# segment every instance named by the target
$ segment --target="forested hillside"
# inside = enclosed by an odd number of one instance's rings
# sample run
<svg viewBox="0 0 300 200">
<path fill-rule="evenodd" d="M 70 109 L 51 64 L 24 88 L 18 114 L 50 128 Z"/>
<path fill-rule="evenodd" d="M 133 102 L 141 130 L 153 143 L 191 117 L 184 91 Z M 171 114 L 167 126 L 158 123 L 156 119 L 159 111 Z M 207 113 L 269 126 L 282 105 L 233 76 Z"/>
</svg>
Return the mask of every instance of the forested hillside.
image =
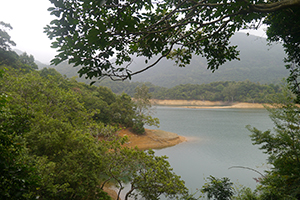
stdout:
<svg viewBox="0 0 300 200">
<path fill-rule="evenodd" d="M 278 84 L 263 84 L 250 82 L 249 80 L 236 82 L 234 81 L 226 81 L 214 82 L 206 84 L 181 84 L 171 88 L 160 87 L 148 82 L 147 83 L 137 82 L 132 82 L 126 81 L 121 84 L 116 84 L 112 82 L 107 83 L 107 86 L 112 89 L 114 93 L 120 94 L 124 92 L 133 97 L 136 87 L 140 87 L 143 85 L 147 86 L 151 95 L 153 99 L 160 99 L 183 100 L 204 100 L 213 101 L 236 102 L 263 103 L 270 102 L 270 98 L 281 91 Z"/>
<path fill-rule="evenodd" d="M 17 200 L 30 199 L 75 199 L 98 199 L 107 200 L 112 199 L 102 190 L 107 184 L 111 185 L 115 184 L 123 191 L 122 184 L 130 184 L 136 189 L 125 191 L 128 196 L 138 194 L 151 200 L 151 195 L 186 196 L 188 191 L 180 177 L 173 173 L 165 157 L 156 157 L 153 151 L 146 152 L 135 149 L 129 149 L 121 146 L 128 138 L 118 138 L 116 131 L 124 127 L 132 128 L 136 133 L 143 134 L 143 124 L 149 122 L 153 125 L 158 123 L 151 117 L 142 112 L 143 104 L 133 101 L 128 94 L 115 95 L 110 89 L 101 86 L 97 87 L 78 82 L 73 78 L 66 78 L 53 69 L 47 67 L 37 72 L 33 56 L 25 54 L 19 56 L 13 51 L 0 49 L 0 55 L 5 56 L 6 60 L 0 60 L 0 111 L 0 199 L 13 199 Z M 156 188 L 154 183 L 169 186 Z"/>
<path fill-rule="evenodd" d="M 132 82 L 149 82 L 159 86 L 170 88 L 181 84 L 199 84 L 223 81 L 244 81 L 248 79 L 251 82 L 258 82 L 263 84 L 278 83 L 285 77 L 288 75 L 288 70 L 285 69 L 283 59 L 285 56 L 282 46 L 279 44 L 268 45 L 266 39 L 241 33 L 236 33 L 231 40 L 232 44 L 238 44 L 238 48 L 240 51 L 240 61 L 234 60 L 223 65 L 213 73 L 205 68 L 207 68 L 206 60 L 204 58 L 197 56 L 193 57 L 191 64 L 183 68 L 176 66 L 174 66 L 172 61 L 164 59 L 154 67 L 142 73 L 132 77 Z M 67 77 L 78 76 L 77 72 L 80 68 L 74 68 L 65 62 L 53 67 L 59 72 L 67 76 Z M 145 64 L 144 60 L 138 57 L 133 60 L 130 68 L 134 69 Z M 99 84 L 105 86 L 115 84 L 113 83 L 108 83 L 109 79 L 100 82 Z M 90 81 L 83 78 L 80 80 L 88 83 Z M 115 85 L 120 85 L 119 80 Z"/>
<path fill-rule="evenodd" d="M 285 69 L 283 59 L 285 56 L 282 46 L 280 44 L 276 45 L 268 46 L 266 40 L 267 39 L 249 35 L 248 37 L 245 33 L 236 33 L 231 39 L 231 43 L 238 46 L 238 50 L 240 50 L 240 61 L 236 60 L 228 62 L 221 66 L 213 73 L 209 70 L 207 70 L 207 64 L 205 59 L 200 56 L 194 56 L 190 64 L 183 68 L 176 66 L 169 60 L 163 60 L 154 67 L 142 73 L 132 77 L 132 81 L 146 82 L 150 82 L 156 85 L 167 87 L 172 87 L 181 84 L 198 84 L 222 81 L 244 81 L 247 79 L 252 82 L 269 83 L 277 83 L 284 77 L 288 76 L 288 70 Z M 144 64 L 143 60 L 137 58 L 133 61 L 132 68 L 134 68 Z"/>
<path fill-rule="evenodd" d="M 222 101 L 259 102 L 268 102 L 268 96 L 278 92 L 278 85 L 288 74 L 288 70 L 284 69 L 284 64 L 282 60 L 284 53 L 280 44 L 268 46 L 265 38 L 253 36 L 248 36 L 243 33 L 236 33 L 230 41 L 234 44 L 238 44 L 238 47 L 241 52 L 240 61 L 234 61 L 226 63 L 213 73 L 206 69 L 206 61 L 200 57 L 194 57 L 191 64 L 184 68 L 172 65 L 170 61 L 166 60 L 161 61 L 157 66 L 141 74 L 132 77 L 132 81 L 112 81 L 109 79 L 104 79 L 96 82 L 95 85 L 100 85 L 109 87 L 114 93 L 121 94 L 123 92 L 133 97 L 136 87 L 145 83 L 151 92 L 152 98 L 161 99 L 176 99 Z M 78 77 L 77 69 L 65 62 L 53 67 L 60 73 L 69 77 Z M 144 61 L 139 58 L 135 58 L 131 67 L 134 68 L 139 65 L 143 65 Z M 82 77 L 79 81 L 88 83 L 91 81 Z"/>
<path fill-rule="evenodd" d="M 167 99 L 190 100 L 202 100 L 215 101 L 238 102 L 261 103 L 265 103 L 270 102 L 270 97 L 281 91 L 279 86 L 274 84 L 266 85 L 258 84 L 247 81 L 239 82 L 225 81 L 223 82 L 215 82 L 207 84 L 195 85 L 197 84 L 189 84 L 179 85 L 169 89 L 165 88 L 162 88 L 156 91 L 153 91 L 153 98 L 158 99 Z"/>
</svg>

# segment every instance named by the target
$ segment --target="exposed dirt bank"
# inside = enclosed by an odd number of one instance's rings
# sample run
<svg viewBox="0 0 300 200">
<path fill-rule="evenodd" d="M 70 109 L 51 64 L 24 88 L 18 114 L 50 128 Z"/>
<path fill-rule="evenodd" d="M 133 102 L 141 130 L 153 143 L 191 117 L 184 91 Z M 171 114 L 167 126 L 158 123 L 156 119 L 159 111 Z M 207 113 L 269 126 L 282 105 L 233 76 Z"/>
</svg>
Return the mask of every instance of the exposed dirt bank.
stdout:
<svg viewBox="0 0 300 200">
<path fill-rule="evenodd" d="M 145 134 L 141 135 L 137 135 L 132 133 L 129 129 L 124 129 L 119 132 L 119 136 L 126 136 L 130 139 L 129 140 L 124 146 L 131 147 L 137 147 L 142 150 L 151 149 L 159 149 L 176 145 L 177 144 L 181 143 L 188 140 L 184 137 L 180 136 L 175 133 L 159 130 L 146 129 L 146 130 Z"/>
<path fill-rule="evenodd" d="M 177 107 L 192 108 L 198 109 L 205 108 L 264 108 L 263 105 L 264 104 L 256 103 L 246 103 L 234 102 L 234 103 L 218 101 L 212 101 L 192 100 L 158 100 L 155 99 L 151 100 L 152 105 L 169 106 Z"/>
</svg>

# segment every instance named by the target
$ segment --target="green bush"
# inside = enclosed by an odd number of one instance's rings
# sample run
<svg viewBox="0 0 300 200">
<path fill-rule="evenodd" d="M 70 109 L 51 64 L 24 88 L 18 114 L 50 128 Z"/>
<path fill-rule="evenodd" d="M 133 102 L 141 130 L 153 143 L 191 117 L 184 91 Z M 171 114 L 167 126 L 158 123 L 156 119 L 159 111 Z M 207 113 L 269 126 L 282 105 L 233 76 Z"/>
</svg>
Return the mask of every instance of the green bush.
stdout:
<svg viewBox="0 0 300 200">
<path fill-rule="evenodd" d="M 136 121 L 133 125 L 132 130 L 133 128 L 134 133 L 139 134 L 143 134 L 145 133 L 144 122 L 143 124 L 142 120 L 136 120 Z"/>
</svg>

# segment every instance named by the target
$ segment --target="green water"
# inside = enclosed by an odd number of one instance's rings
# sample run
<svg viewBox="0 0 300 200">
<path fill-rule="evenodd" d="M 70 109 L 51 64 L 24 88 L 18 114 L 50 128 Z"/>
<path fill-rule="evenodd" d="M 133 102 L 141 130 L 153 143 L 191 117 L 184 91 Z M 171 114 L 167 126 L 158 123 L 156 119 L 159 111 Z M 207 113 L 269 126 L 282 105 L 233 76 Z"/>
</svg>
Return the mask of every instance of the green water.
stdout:
<svg viewBox="0 0 300 200">
<path fill-rule="evenodd" d="M 161 125 L 159 129 L 176 133 L 189 138 L 189 141 L 175 146 L 155 151 L 157 155 L 168 155 L 170 163 L 176 173 L 181 176 L 190 190 L 194 192 L 205 183 L 204 178 L 210 175 L 217 177 L 228 177 L 237 185 L 241 184 L 248 187 L 255 188 L 256 183 L 254 179 L 260 176 L 252 171 L 238 168 L 228 169 L 233 166 L 240 166 L 249 167 L 262 172 L 266 169 L 266 156 L 257 147 L 253 145 L 249 136 L 250 132 L 244 127 L 249 124 L 261 130 L 272 129 L 273 125 L 268 116 L 268 112 L 263 109 L 191 109 L 164 107 L 156 107 L 154 116 L 159 118 Z"/>
</svg>

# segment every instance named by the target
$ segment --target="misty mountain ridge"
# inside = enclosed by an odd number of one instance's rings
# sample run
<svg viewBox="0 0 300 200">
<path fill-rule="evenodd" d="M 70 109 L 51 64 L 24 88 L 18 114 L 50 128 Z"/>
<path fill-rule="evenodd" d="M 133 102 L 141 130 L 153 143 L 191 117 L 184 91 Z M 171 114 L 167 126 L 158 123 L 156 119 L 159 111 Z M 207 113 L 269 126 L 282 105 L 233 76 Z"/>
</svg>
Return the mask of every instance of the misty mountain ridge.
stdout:
<svg viewBox="0 0 300 200">
<path fill-rule="evenodd" d="M 252 82 L 269 83 L 275 83 L 280 81 L 284 77 L 288 76 L 288 70 L 285 69 L 283 59 L 285 55 L 284 51 L 281 45 L 277 44 L 270 46 L 268 46 L 265 38 L 253 36 L 248 36 L 243 33 L 237 33 L 232 37 L 231 42 L 232 45 L 238 45 L 238 50 L 240 50 L 240 56 L 239 54 L 240 61 L 236 60 L 230 61 L 219 67 L 213 74 L 212 71 L 207 69 L 206 59 L 200 56 L 194 56 L 190 64 L 183 68 L 178 67 L 174 65 L 174 61 L 163 59 L 154 67 L 142 73 L 132 77 L 132 81 L 146 82 L 150 82 L 156 85 L 167 87 L 172 87 L 181 84 L 198 84 L 222 81 L 243 81 L 247 79 Z M 145 65 L 144 61 L 145 59 L 138 58 L 133 61 L 132 67 L 133 71 L 140 66 Z"/>
<path fill-rule="evenodd" d="M 158 64 L 142 73 L 132 76 L 131 82 L 149 82 L 155 85 L 169 88 L 182 84 L 198 84 L 215 82 L 220 81 L 241 81 L 248 80 L 252 82 L 267 83 L 279 83 L 283 78 L 288 76 L 288 70 L 285 69 L 283 60 L 286 55 L 285 54 L 283 48 L 280 44 L 273 44 L 269 46 L 265 38 L 250 35 L 248 36 L 244 33 L 236 33 L 231 39 L 231 45 L 238 45 L 238 50 L 240 50 L 240 61 L 236 60 L 228 62 L 221 66 L 213 73 L 207 69 L 206 59 L 200 56 L 194 56 L 190 64 L 185 67 L 181 67 L 175 66 L 173 60 L 162 59 Z M 58 71 L 68 77 L 78 76 L 77 71 L 81 68 L 77 67 L 75 68 L 65 62 L 53 67 Z M 135 57 L 130 67 L 131 71 L 135 71 L 141 69 L 147 66 L 143 57 Z M 45 65 L 37 61 L 39 68 L 45 67 Z M 99 84 L 102 85 L 106 85 L 107 79 Z M 80 81 L 89 82 L 85 78 L 81 78 Z M 155 62 L 155 59 L 151 59 L 148 64 Z"/>
</svg>

